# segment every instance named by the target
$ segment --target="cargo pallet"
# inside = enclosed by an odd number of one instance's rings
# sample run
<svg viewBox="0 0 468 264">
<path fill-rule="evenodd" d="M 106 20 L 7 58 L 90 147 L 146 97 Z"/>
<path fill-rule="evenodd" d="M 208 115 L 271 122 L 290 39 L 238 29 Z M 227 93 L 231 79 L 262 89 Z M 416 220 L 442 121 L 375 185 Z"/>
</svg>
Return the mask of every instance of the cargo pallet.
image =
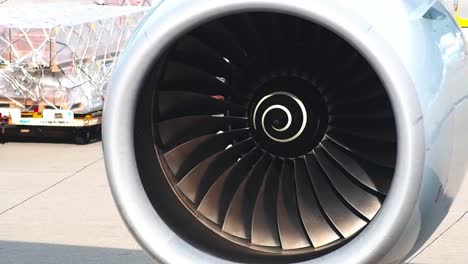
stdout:
<svg viewBox="0 0 468 264">
<path fill-rule="evenodd" d="M 93 138 L 99 138 L 102 121 L 102 111 L 98 111 L 84 114 L 77 114 L 70 110 L 45 109 L 41 112 L 36 111 L 32 112 L 23 112 L 19 109 L 15 108 L 0 108 L 0 125 L 1 127 L 0 142 L 4 142 L 9 139 L 15 138 L 41 137 L 50 138 L 62 135 L 72 136 L 73 140 L 76 144 L 89 144 Z"/>
</svg>

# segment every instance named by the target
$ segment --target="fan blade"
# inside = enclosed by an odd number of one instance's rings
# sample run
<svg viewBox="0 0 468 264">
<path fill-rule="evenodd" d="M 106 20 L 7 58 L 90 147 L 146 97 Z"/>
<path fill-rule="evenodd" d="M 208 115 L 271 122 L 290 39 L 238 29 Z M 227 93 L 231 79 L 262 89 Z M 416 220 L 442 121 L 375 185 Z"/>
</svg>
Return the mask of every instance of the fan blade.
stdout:
<svg viewBox="0 0 468 264">
<path fill-rule="evenodd" d="M 161 141 L 163 147 L 168 148 L 178 145 L 198 137 L 211 134 L 214 134 L 221 130 L 226 131 L 230 127 L 234 129 L 246 128 L 248 123 L 246 118 L 239 117 L 221 116 L 197 115 L 199 116 L 191 116 L 181 117 L 164 121 L 157 124 L 157 131 L 160 137 Z"/>
<path fill-rule="evenodd" d="M 257 13 L 256 16 L 252 16 L 251 18 L 260 41 L 260 45 L 264 51 L 268 55 L 265 58 L 269 61 L 274 60 L 278 57 L 284 57 L 284 54 L 278 53 L 282 44 L 284 43 L 284 40 L 280 40 L 277 36 L 277 29 L 272 26 L 272 18 L 269 14 L 263 13 Z"/>
<path fill-rule="evenodd" d="M 294 170 L 293 165 L 287 160 L 283 161 L 283 166 L 280 181 L 280 185 L 277 203 L 277 214 L 278 228 L 282 247 L 284 250 L 305 248 L 311 246 L 301 222 L 301 217 L 300 219 L 296 197 L 296 193 L 294 179 Z"/>
<path fill-rule="evenodd" d="M 229 66 L 228 62 L 222 59 L 219 61 L 210 61 L 209 58 L 204 57 L 203 55 L 191 52 L 186 52 L 178 51 L 172 55 L 171 59 L 176 62 L 182 64 L 203 72 L 212 77 L 218 77 L 229 78 L 231 75 L 231 66 Z M 178 76 L 185 76 L 182 74 L 178 74 Z"/>
<path fill-rule="evenodd" d="M 297 196 L 298 205 L 302 221 L 305 229 L 314 247 L 320 247 L 340 239 L 340 238 L 327 221 L 320 209 L 319 204 L 315 196 L 311 182 L 308 176 L 306 165 L 304 159 L 295 159 L 295 173 Z"/>
<path fill-rule="evenodd" d="M 264 58 L 266 58 L 266 53 L 259 36 L 259 32 L 257 31 L 253 20 L 250 15 L 245 14 L 241 14 L 238 19 L 233 18 L 229 17 L 222 19 L 223 23 L 232 33 L 242 46 L 243 46 L 249 57 L 257 58 L 257 56 Z"/>
<path fill-rule="evenodd" d="M 263 178 L 268 168 L 271 158 L 268 154 L 264 154 L 260 160 L 255 165 L 249 174 L 244 180 L 236 192 L 227 211 L 222 230 L 235 236 L 247 239 L 251 237 L 251 227 L 254 205 L 255 199 L 261 186 Z"/>
<path fill-rule="evenodd" d="M 374 98 L 379 99 L 386 98 L 386 94 L 385 90 L 382 85 L 381 80 L 376 76 L 372 75 L 372 71 L 364 71 L 364 75 L 361 75 L 360 82 L 352 84 L 353 83 L 346 83 L 347 89 L 341 89 L 335 90 L 335 92 L 328 97 L 333 104 L 340 105 L 347 105 L 354 104 L 358 102 L 373 102 L 368 100 L 368 98 Z M 363 65 L 362 61 L 362 57 L 358 55 L 358 60 L 354 63 L 352 68 L 346 73 L 351 74 L 355 74 L 356 68 L 359 72 L 359 68 Z M 365 63 L 363 67 L 367 67 Z M 352 76 L 347 76 L 350 78 Z"/>
<path fill-rule="evenodd" d="M 190 52 L 194 52 L 210 58 L 216 58 L 219 60 L 224 60 L 222 55 L 211 47 L 206 45 L 206 44 L 193 36 L 189 34 L 187 34 L 182 37 L 180 41 L 176 44 L 176 50 L 179 51 Z"/>
<path fill-rule="evenodd" d="M 170 80 L 166 80 L 162 81 L 160 87 L 159 85 L 160 91 L 176 91 L 183 92 L 181 91 L 190 92 L 201 94 L 214 95 L 221 95 L 230 94 L 231 92 L 227 84 L 218 79 L 214 78 L 208 79 L 192 79 L 182 78 L 184 79 Z"/>
<path fill-rule="evenodd" d="M 355 138 L 351 138 L 329 132 L 326 136 L 334 142 L 339 145 L 345 148 L 350 150 L 355 155 L 372 162 L 385 167 L 394 168 L 396 161 L 396 145 L 392 143 L 365 141 L 366 140 L 359 140 Z"/>
<path fill-rule="evenodd" d="M 372 119 L 360 118 L 343 118 L 339 116 L 330 115 L 330 122 L 333 126 L 337 127 L 350 128 L 356 128 L 356 127 L 373 129 L 380 128 L 395 128 L 395 124 L 393 118 L 394 117 L 376 118 Z M 329 106 L 329 109 L 331 112 L 334 106 Z"/>
<path fill-rule="evenodd" d="M 211 96 L 196 93 L 180 91 L 161 91 L 158 93 L 159 109 L 158 121 L 162 121 L 179 117 L 192 115 L 209 114 L 213 115 L 218 114 L 223 114 L 227 110 L 232 110 L 238 112 L 242 112 L 246 110 L 245 106 L 240 105 L 227 102 L 221 99 L 218 99 Z"/>
<path fill-rule="evenodd" d="M 199 69 L 213 76 L 217 76 L 230 77 L 232 68 L 226 60 L 221 56 L 202 44 L 201 42 L 191 37 L 188 36 L 183 39 L 177 44 L 177 48 L 172 54 L 171 59 L 180 63 L 192 66 L 194 68 Z"/>
<path fill-rule="evenodd" d="M 323 149 L 317 148 L 315 152 L 317 159 L 320 165 L 325 172 L 332 184 L 340 195 L 355 209 L 368 220 L 372 220 L 380 208 L 381 204 L 377 197 L 370 194 L 357 186 L 340 171 L 337 164 L 334 164 L 327 156 L 327 155 Z"/>
<path fill-rule="evenodd" d="M 331 188 L 327 179 L 321 169 L 315 156 L 316 155 L 306 155 L 306 166 L 315 191 L 318 199 L 328 217 L 344 238 L 350 237 L 364 227 L 367 223 L 352 212 L 342 203 Z"/>
<path fill-rule="evenodd" d="M 302 35 L 305 40 L 306 44 L 306 45 L 310 47 L 308 50 L 313 53 L 309 55 L 312 55 L 317 54 L 314 56 L 318 57 L 319 63 L 324 59 L 320 57 L 324 55 L 323 54 L 322 52 L 318 52 L 316 51 L 323 50 L 322 46 L 324 42 L 322 41 L 323 37 L 325 31 L 322 26 L 318 25 L 319 24 L 312 26 L 314 27 L 305 26 L 306 23 L 302 23 L 302 30 L 303 34 Z"/>
<path fill-rule="evenodd" d="M 367 172 L 363 169 L 357 161 L 350 156 L 351 153 L 346 153 L 345 149 L 340 149 L 336 144 L 331 141 L 327 140 L 322 142 L 321 145 L 335 161 L 341 165 L 346 171 L 358 181 L 365 186 L 375 191 L 383 194 L 387 194 L 387 189 L 379 188 L 375 185 L 373 181 L 369 176 Z"/>
<path fill-rule="evenodd" d="M 358 60 L 353 66 L 352 70 L 343 72 L 340 76 L 340 78 L 336 78 L 333 76 L 328 76 L 328 79 L 324 80 L 332 89 L 328 90 L 324 95 L 328 98 L 333 98 L 330 100 L 335 100 L 339 98 L 352 98 L 355 94 L 359 94 L 361 92 L 360 88 L 367 88 L 368 82 L 373 81 L 374 75 L 375 75 L 374 71 L 370 68 L 366 62 L 362 61 L 362 57 L 360 57 L 361 61 Z M 346 87 L 346 89 L 341 89 L 342 87 Z"/>
<path fill-rule="evenodd" d="M 381 118 L 392 124 L 393 120 L 393 112 L 391 103 L 387 97 L 384 89 L 374 89 L 377 84 L 372 87 L 365 87 L 360 89 L 363 91 L 357 92 L 358 91 L 348 92 L 349 94 L 344 94 L 340 97 L 344 100 L 340 103 L 331 103 L 330 115 L 343 119 L 356 119 L 360 118 L 366 120 L 370 118 L 374 119 L 377 118 Z M 365 98 L 370 96 L 374 95 L 373 99 L 362 102 L 361 99 L 358 103 L 352 102 L 356 98 Z M 370 124 L 366 127 L 377 129 L 380 127 L 375 127 Z M 376 90 L 380 92 L 376 95 L 381 95 L 376 97 L 375 96 Z M 337 98 L 333 98 L 332 101 L 336 101 Z"/>
<path fill-rule="evenodd" d="M 180 189 L 193 203 L 198 204 L 210 187 L 220 175 L 240 158 L 242 154 L 249 151 L 254 147 L 253 140 L 250 138 L 234 145 L 227 149 L 214 154 L 199 164 L 188 173 L 178 184 Z"/>
<path fill-rule="evenodd" d="M 254 165 L 260 158 L 262 153 L 259 148 L 255 148 L 248 153 L 235 164 L 233 165 L 220 176 L 208 191 L 198 207 L 198 211 L 204 215 L 210 220 L 218 224 L 222 224 L 230 203 L 237 189 Z"/>
<path fill-rule="evenodd" d="M 338 119 L 388 119 L 390 122 L 393 118 L 393 111 L 390 109 L 382 109 L 384 110 L 371 111 L 364 113 L 331 113 L 330 115 Z"/>
<path fill-rule="evenodd" d="M 356 103 L 340 104 L 334 105 L 331 113 L 334 114 L 356 115 L 366 115 L 372 112 L 383 112 L 387 111 L 392 114 L 392 106 L 390 102 L 386 96 L 383 96 L 364 103 L 354 104 Z M 353 98 L 353 96 L 351 95 L 346 98 Z"/>
<path fill-rule="evenodd" d="M 372 140 L 376 141 L 391 142 L 396 142 L 397 138 L 396 131 L 392 129 L 386 129 L 378 128 L 370 129 L 359 127 L 353 128 L 331 127 L 331 131 L 334 133 L 346 136 L 352 136 L 358 138 Z"/>
<path fill-rule="evenodd" d="M 203 68 L 197 67 L 187 63 L 188 62 L 181 62 L 182 59 L 178 58 L 176 54 L 172 54 L 169 62 L 168 62 L 164 72 L 164 80 L 172 81 L 177 80 L 183 79 L 196 80 L 216 80 L 222 83 L 221 79 L 218 79 L 217 76 L 206 72 Z M 186 54 L 181 54 L 179 57 Z"/>
<path fill-rule="evenodd" d="M 252 222 L 252 229 L 251 239 L 253 244 L 255 244 L 270 247 L 277 247 L 281 246 L 278 230 L 276 217 L 277 215 L 276 205 L 279 182 L 279 177 L 281 173 L 281 162 L 275 159 L 271 163 L 263 182 L 262 186 L 256 200 L 255 205 Z"/>
<path fill-rule="evenodd" d="M 363 169 L 368 175 L 371 179 L 374 184 L 379 191 L 386 195 L 391 185 L 394 174 L 395 169 L 381 166 L 366 160 L 355 157 L 356 160 Z"/>
<path fill-rule="evenodd" d="M 215 22 L 208 23 L 190 33 L 194 37 L 223 56 L 227 58 L 234 64 L 238 66 L 247 66 L 246 53 L 245 51 L 233 35 L 224 25 L 217 21 Z"/>
<path fill-rule="evenodd" d="M 275 48 L 279 50 L 282 48 L 287 47 L 290 42 L 285 37 L 285 35 L 284 28 L 282 28 L 281 17 L 277 14 L 273 13 L 269 13 L 268 15 L 267 13 L 267 19 L 264 21 L 271 26 L 268 27 L 270 28 L 269 33 L 269 39 L 273 41 L 270 45 L 274 46 Z"/>
<path fill-rule="evenodd" d="M 384 98 L 387 96 L 385 89 L 372 89 L 371 91 L 367 91 L 362 93 L 360 92 L 355 92 L 351 95 L 347 96 L 341 96 L 337 95 L 330 99 L 329 103 L 336 106 L 345 105 L 350 105 L 363 103 L 377 99 Z M 375 84 L 371 85 L 370 86 L 374 87 L 379 84 L 379 80 L 375 80 Z"/>
<path fill-rule="evenodd" d="M 167 164 L 174 174 L 175 178 L 179 180 L 198 164 L 213 154 L 226 148 L 235 138 L 248 136 L 249 129 L 240 129 L 219 134 L 200 137 L 187 142 L 171 150 L 164 155 Z"/>
</svg>

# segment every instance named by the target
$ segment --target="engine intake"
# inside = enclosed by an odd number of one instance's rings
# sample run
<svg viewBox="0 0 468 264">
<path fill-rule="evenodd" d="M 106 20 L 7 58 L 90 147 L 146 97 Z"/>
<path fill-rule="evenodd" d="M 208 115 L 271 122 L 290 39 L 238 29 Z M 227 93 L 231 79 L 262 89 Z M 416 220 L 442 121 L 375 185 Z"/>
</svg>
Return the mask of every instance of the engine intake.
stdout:
<svg viewBox="0 0 468 264">
<path fill-rule="evenodd" d="M 184 238 L 224 258 L 239 260 L 246 254 L 233 253 L 228 242 L 241 247 L 256 261 L 263 259 L 270 262 L 272 256 L 289 261 L 319 256 L 342 245 L 357 234 L 374 218 L 384 201 L 392 180 L 397 153 L 397 138 L 392 106 L 380 78 L 359 52 L 343 39 L 320 25 L 291 15 L 268 12 L 245 12 L 216 19 L 205 23 L 181 36 L 170 45 L 164 55 L 154 64 L 142 89 L 149 92 L 141 94 L 141 104 L 138 113 L 154 113 L 151 121 L 135 125 L 135 145 L 144 147 L 136 151 L 137 165 L 159 161 L 162 175 L 155 175 L 155 169 L 140 166 L 140 176 L 146 189 L 162 212 L 164 220 Z M 211 250 L 213 241 L 225 240 L 226 248 Z M 156 147 L 156 156 L 148 154 L 144 146 L 150 144 Z M 186 210 L 191 214 L 181 222 L 178 210 Z M 152 140 L 148 141 L 139 131 L 153 131 Z M 163 177 L 167 184 L 151 183 L 154 177 Z M 200 223 L 206 227 L 193 232 L 193 222 Z M 176 196 L 178 203 L 167 203 L 167 195 Z M 219 237 L 206 241 L 206 233 L 214 233 Z M 168 194 L 160 189 L 171 189 L 174 194 Z"/>
<path fill-rule="evenodd" d="M 436 205 L 422 207 L 435 183 L 424 175 L 426 141 L 423 120 L 424 94 L 419 89 L 427 80 L 418 79 L 424 67 L 416 74 L 401 57 L 406 51 L 397 49 L 394 34 L 380 35 L 379 24 L 367 24 L 374 18 L 365 13 L 374 10 L 370 1 L 366 1 L 371 7 L 360 11 L 361 17 L 335 1 L 304 3 L 300 1 L 260 0 L 199 1 L 195 4 L 182 0 L 162 3 L 142 26 L 119 63 L 107 100 L 104 129 L 104 151 L 113 194 L 130 229 L 143 246 L 156 260 L 171 263 L 197 262 L 212 263 L 226 262 L 285 263 L 320 260 L 331 263 L 356 262 L 399 262 L 416 250 L 436 226 L 421 220 L 423 215 L 443 209 Z M 388 4 L 389 12 L 410 17 L 408 9 L 421 11 L 421 6 Z M 440 20 L 431 18 L 430 13 L 444 14 L 445 10 L 437 3 L 421 14 L 421 24 Z M 440 39 L 417 36 L 418 40 L 434 47 Z M 411 230 L 411 224 L 419 220 L 422 229 Z M 402 25 L 410 27 L 411 19 L 402 19 Z M 453 32 L 459 31 L 452 23 Z M 129 128 L 121 130 L 122 123 Z"/>
</svg>

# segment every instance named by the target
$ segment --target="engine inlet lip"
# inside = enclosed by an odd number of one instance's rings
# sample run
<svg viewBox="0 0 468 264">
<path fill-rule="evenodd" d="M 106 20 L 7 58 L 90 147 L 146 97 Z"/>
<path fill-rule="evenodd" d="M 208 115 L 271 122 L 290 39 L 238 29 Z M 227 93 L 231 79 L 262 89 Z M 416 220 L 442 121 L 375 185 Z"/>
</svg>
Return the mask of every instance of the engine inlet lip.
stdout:
<svg viewBox="0 0 468 264">
<path fill-rule="evenodd" d="M 202 252 L 182 240 L 167 226 L 154 209 L 146 194 L 138 174 L 134 150 L 134 133 L 132 129 L 125 130 L 121 127 L 133 127 L 138 96 L 137 92 L 147 73 L 141 68 L 150 69 L 153 63 L 177 37 L 195 26 L 218 17 L 240 12 L 269 11 L 284 13 L 301 17 L 324 26 L 343 37 L 364 55 L 384 83 L 396 116 L 398 140 L 398 151 L 397 164 L 393 183 L 387 198 L 378 215 L 355 239 L 337 251 L 321 258 L 332 263 L 347 261 L 352 252 L 356 262 L 372 262 L 384 256 L 393 246 L 412 215 L 421 180 L 424 157 L 424 132 L 420 107 L 412 82 L 403 65 L 385 41 L 372 31 L 369 25 L 350 14 L 344 9 L 317 1 L 311 1 L 305 4 L 301 1 L 263 0 L 244 1 L 240 0 L 228 0 L 216 1 L 201 0 L 194 7 L 190 1 L 163 2 L 146 21 L 131 42 L 126 53 L 122 55 L 118 68 L 113 76 L 110 92 L 105 105 L 112 112 L 105 112 L 103 132 L 105 140 L 103 146 L 106 157 L 106 168 L 114 198 L 128 227 L 137 238 L 140 244 L 157 260 L 170 263 L 181 263 L 202 256 L 205 263 L 221 263 L 226 261 Z"/>
</svg>

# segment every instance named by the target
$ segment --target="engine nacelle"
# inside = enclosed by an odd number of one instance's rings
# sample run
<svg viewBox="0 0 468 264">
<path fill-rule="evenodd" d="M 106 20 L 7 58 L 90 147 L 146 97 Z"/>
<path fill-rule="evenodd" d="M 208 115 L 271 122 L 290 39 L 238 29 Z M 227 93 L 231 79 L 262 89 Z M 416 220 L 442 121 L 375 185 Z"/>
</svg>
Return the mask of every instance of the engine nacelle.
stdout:
<svg viewBox="0 0 468 264">
<path fill-rule="evenodd" d="M 465 41 L 455 21 L 439 1 L 378 1 L 370 0 L 342 1 L 226 0 L 173 0 L 161 2 L 140 28 L 121 57 L 112 81 L 105 107 L 103 137 L 106 166 L 114 198 L 130 230 L 145 250 L 157 261 L 165 263 L 399 263 L 415 253 L 435 230 L 445 216 L 467 170 L 467 141 L 468 107 L 465 100 L 468 94 L 468 73 Z"/>
</svg>

